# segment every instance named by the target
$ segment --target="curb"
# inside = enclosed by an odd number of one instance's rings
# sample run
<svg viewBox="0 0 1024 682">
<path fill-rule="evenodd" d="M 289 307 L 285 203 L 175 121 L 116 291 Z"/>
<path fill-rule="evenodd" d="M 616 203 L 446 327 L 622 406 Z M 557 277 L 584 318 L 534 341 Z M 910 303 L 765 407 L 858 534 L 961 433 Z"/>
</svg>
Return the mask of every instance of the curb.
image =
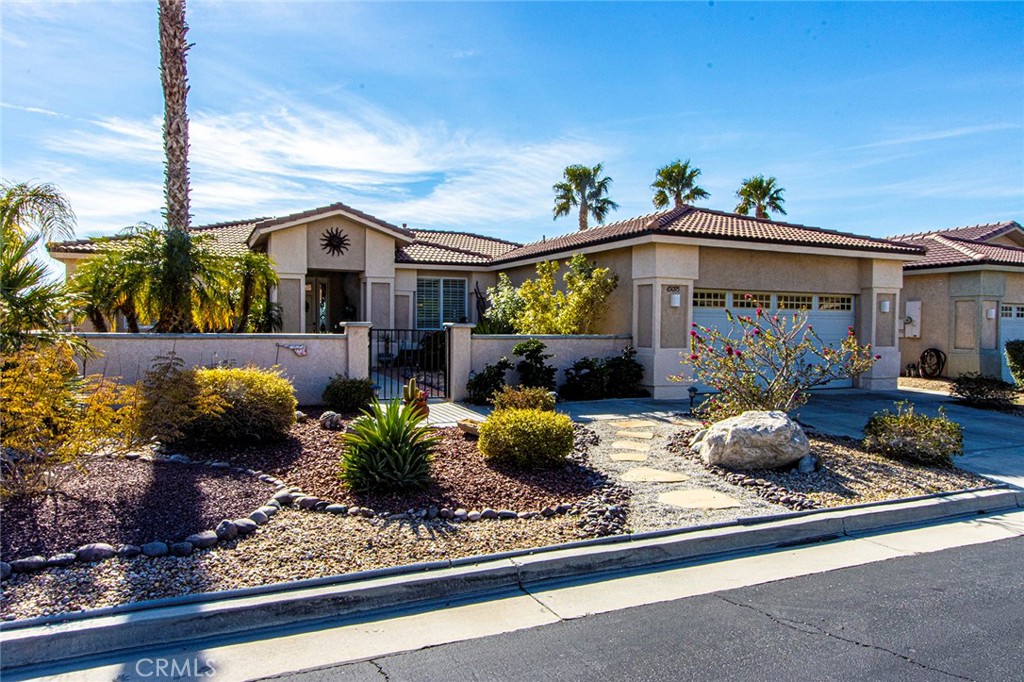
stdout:
<svg viewBox="0 0 1024 682">
<path fill-rule="evenodd" d="M 203 638 L 231 635 L 443 599 L 459 598 L 541 581 L 678 562 L 711 559 L 744 552 L 775 549 L 909 525 L 1015 509 L 1024 507 L 1024 492 L 1006 488 L 987 488 L 882 504 L 790 514 L 757 522 L 751 519 L 695 529 L 608 537 L 553 547 L 371 571 L 348 576 L 316 579 L 281 585 L 150 601 L 78 614 L 39 618 L 0 625 L 4 650 L 0 670 L 8 672 L 28 666 L 59 663 L 85 657 L 165 647 Z"/>
</svg>

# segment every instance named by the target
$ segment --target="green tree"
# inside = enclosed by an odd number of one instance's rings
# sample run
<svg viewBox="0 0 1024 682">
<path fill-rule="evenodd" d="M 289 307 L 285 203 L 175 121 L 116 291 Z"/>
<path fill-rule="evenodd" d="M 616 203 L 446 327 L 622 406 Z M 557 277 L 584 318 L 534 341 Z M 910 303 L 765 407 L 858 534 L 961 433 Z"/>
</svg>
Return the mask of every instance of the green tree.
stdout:
<svg viewBox="0 0 1024 682">
<path fill-rule="evenodd" d="M 260 321 L 266 314 L 265 310 L 270 306 L 269 297 L 270 289 L 280 281 L 268 254 L 248 251 L 231 259 L 230 267 L 235 290 L 233 310 L 234 321 L 232 325 L 233 331 L 240 332 L 252 331 L 261 326 Z"/>
<path fill-rule="evenodd" d="M 44 238 L 70 238 L 73 234 L 75 218 L 68 199 L 51 184 L 1 183 L 0 208 L 0 351 L 5 357 L 26 345 L 51 344 L 63 341 L 73 343 L 72 339 L 62 336 L 63 320 L 71 302 L 63 284 L 52 279 L 43 263 L 31 254 Z"/>
<path fill-rule="evenodd" d="M 499 273 L 496 286 L 487 288 L 488 307 L 484 315 L 486 333 L 513 333 L 515 329 L 515 322 L 521 314 L 524 308 L 524 302 L 518 290 L 505 273 Z"/>
<path fill-rule="evenodd" d="M 765 219 L 770 219 L 769 211 L 786 215 L 786 211 L 781 207 L 784 202 L 783 194 L 784 189 L 776 185 L 777 181 L 775 177 L 766 178 L 762 175 L 758 175 L 751 178 L 745 179 L 736 194 L 740 198 L 740 202 L 735 209 L 736 213 L 748 216 L 753 209 L 756 218 Z"/>
<path fill-rule="evenodd" d="M 699 168 L 691 167 L 689 158 L 684 163 L 677 159 L 673 162 L 658 169 L 656 179 L 650 187 L 655 190 L 653 198 L 654 207 L 663 208 L 669 205 L 670 199 L 674 204 L 674 208 L 679 208 L 686 204 L 691 204 L 698 200 L 710 198 L 710 193 L 697 185 L 696 181 L 701 173 Z"/>
<path fill-rule="evenodd" d="M 556 281 L 559 265 L 557 261 L 539 262 L 536 267 L 537 278 L 524 281 L 518 291 L 523 303 L 523 309 L 515 321 L 516 332 L 524 334 L 577 334 L 590 333 L 603 316 L 605 302 L 612 291 L 616 288 L 618 279 L 608 268 L 601 268 L 587 261 L 583 254 L 576 254 L 565 263 L 566 271 L 562 277 L 565 287 L 564 291 L 557 288 Z"/>
<path fill-rule="evenodd" d="M 607 196 L 612 179 L 608 177 L 601 177 L 603 170 L 602 164 L 598 164 L 592 168 L 577 164 L 565 168 L 563 181 L 552 186 L 555 193 L 554 219 L 568 215 L 574 207 L 578 207 L 579 230 L 588 230 L 588 216 L 592 216 L 598 223 L 602 223 L 609 212 L 618 208 L 618 205 Z"/>
<path fill-rule="evenodd" d="M 151 292 L 159 313 L 153 330 L 161 332 L 183 332 L 193 330 L 193 316 L 190 307 L 194 297 L 189 290 L 194 281 L 195 267 L 189 260 L 193 252 L 189 230 L 190 212 L 188 154 L 189 146 L 187 99 L 188 92 L 186 58 L 189 47 L 186 36 L 188 29 L 185 19 L 185 0 L 159 0 L 159 36 L 161 81 L 164 100 L 163 136 L 165 155 L 165 216 L 166 226 L 161 251 L 165 264 L 160 271 L 162 279 Z"/>
</svg>

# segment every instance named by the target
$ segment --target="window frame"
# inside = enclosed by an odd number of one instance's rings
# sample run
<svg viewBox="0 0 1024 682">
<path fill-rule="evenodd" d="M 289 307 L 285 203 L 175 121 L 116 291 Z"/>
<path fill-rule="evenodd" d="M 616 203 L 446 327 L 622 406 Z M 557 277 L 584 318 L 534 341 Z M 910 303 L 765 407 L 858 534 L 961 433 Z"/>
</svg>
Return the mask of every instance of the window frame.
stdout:
<svg viewBox="0 0 1024 682">
<path fill-rule="evenodd" d="M 415 296 L 414 325 L 416 330 L 441 330 L 446 322 L 457 322 L 461 319 L 468 319 L 468 279 L 464 277 L 431 277 L 417 276 L 417 284 Z M 433 282 L 436 288 L 437 296 L 436 304 L 437 317 L 435 322 L 436 326 L 422 326 L 420 310 L 421 292 L 421 283 L 425 281 Z M 460 282 L 462 291 L 460 306 L 461 313 L 456 320 L 445 320 L 446 305 L 445 298 L 445 285 L 449 282 Z"/>
</svg>

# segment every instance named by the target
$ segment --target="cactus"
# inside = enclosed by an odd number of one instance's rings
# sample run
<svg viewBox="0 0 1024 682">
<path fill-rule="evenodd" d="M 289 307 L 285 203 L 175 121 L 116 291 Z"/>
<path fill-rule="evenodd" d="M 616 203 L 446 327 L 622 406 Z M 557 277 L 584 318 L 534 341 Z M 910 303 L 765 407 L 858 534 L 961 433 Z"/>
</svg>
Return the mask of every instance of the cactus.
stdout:
<svg viewBox="0 0 1024 682">
<path fill-rule="evenodd" d="M 407 384 L 403 388 L 403 402 L 406 404 L 412 403 L 420 397 L 421 392 L 418 388 L 417 383 L 415 378 L 410 378 Z"/>
</svg>

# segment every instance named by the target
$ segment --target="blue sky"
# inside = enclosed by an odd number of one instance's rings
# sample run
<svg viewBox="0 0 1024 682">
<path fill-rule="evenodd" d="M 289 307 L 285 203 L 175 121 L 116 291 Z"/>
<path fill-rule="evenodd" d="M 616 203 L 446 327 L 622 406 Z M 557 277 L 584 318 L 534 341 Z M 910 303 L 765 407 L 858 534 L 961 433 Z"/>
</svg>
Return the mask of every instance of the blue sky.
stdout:
<svg viewBox="0 0 1024 682">
<path fill-rule="evenodd" d="M 789 221 L 877 236 L 1024 217 L 1024 4 L 598 3 L 399 3 L 192 2 L 188 6 L 192 187 L 194 224 L 293 212 L 339 201 L 409 227 L 463 229 L 524 242 L 574 230 L 574 217 L 552 221 L 553 185 L 567 164 L 603 162 L 619 207 L 612 220 L 650 212 L 655 168 L 677 158 L 691 159 L 711 197 L 700 205 L 732 211 L 740 181 L 754 174 L 774 175 L 784 188 Z M 156 2 L 2 2 L 2 177 L 56 182 L 70 196 L 79 217 L 79 235 L 109 233 L 140 220 L 159 224 L 162 196 L 161 95 L 158 68 Z"/>
</svg>

